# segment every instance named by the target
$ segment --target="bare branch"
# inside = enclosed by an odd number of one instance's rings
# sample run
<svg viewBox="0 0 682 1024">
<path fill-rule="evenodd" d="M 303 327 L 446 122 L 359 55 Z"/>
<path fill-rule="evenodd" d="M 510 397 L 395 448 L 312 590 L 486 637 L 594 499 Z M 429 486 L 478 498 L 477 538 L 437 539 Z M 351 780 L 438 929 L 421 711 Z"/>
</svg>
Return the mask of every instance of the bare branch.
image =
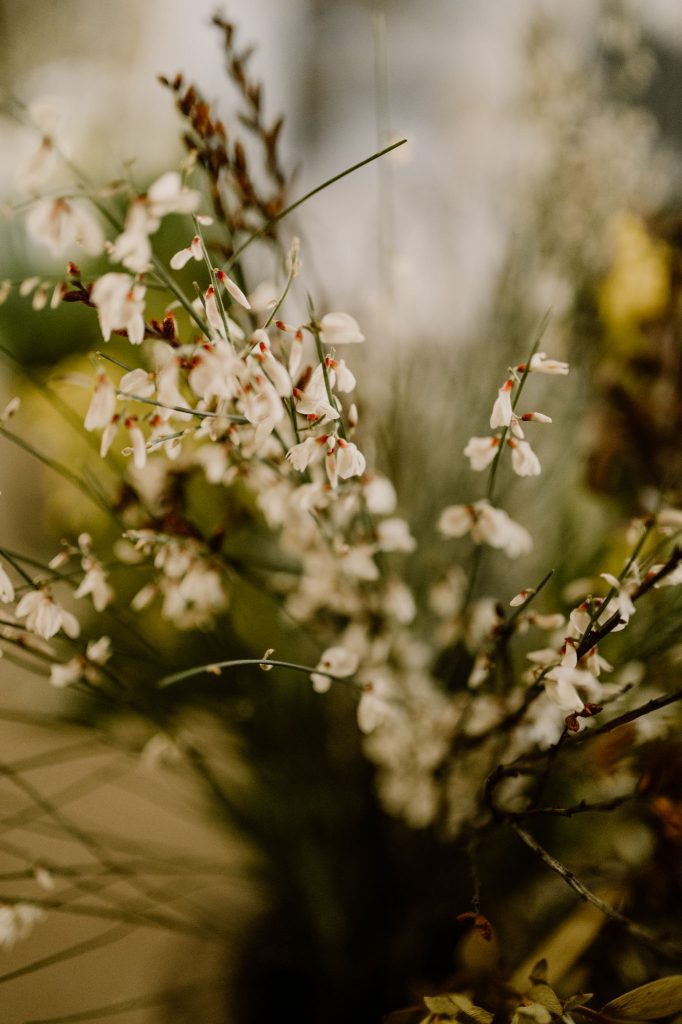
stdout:
<svg viewBox="0 0 682 1024">
<path fill-rule="evenodd" d="M 646 927 L 635 922 L 611 906 L 589 889 L 563 864 L 555 858 L 537 842 L 533 836 L 516 824 L 510 826 L 516 834 L 543 863 L 562 878 L 583 900 L 592 904 L 607 917 L 620 925 L 634 938 L 644 943 L 661 955 L 675 962 L 682 962 L 682 945 L 662 937 Z"/>
</svg>

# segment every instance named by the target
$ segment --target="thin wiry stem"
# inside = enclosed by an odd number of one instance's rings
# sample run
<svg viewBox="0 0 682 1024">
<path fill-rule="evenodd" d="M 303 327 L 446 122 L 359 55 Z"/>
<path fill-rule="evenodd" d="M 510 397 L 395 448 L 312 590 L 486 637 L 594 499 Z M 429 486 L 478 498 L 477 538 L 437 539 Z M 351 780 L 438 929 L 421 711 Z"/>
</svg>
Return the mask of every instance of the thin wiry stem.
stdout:
<svg viewBox="0 0 682 1024">
<path fill-rule="evenodd" d="M 401 139 L 340 172 L 308 192 L 268 221 L 260 229 L 253 233 L 238 247 L 224 267 L 227 272 L 252 243 L 269 233 L 274 226 L 314 196 L 359 169 L 391 152 L 406 143 L 407 139 Z"/>
<path fill-rule="evenodd" d="M 208 979 L 158 992 L 132 998 L 103 1006 L 97 1007 L 81 1012 L 28 1021 L 27 1024 L 76 1024 L 76 1022 L 90 1021 L 102 1017 L 107 1017 L 129 1012 L 135 1009 L 160 1004 L 179 995 L 186 995 L 195 992 L 204 992 L 212 988 L 223 988 L 225 979 Z"/>
<path fill-rule="evenodd" d="M 20 967 L 0 975 L 0 984 L 9 982 L 66 961 L 113 944 L 132 934 L 135 930 L 135 926 L 118 924 L 113 927 L 107 929 L 98 935 L 67 947 L 55 953 L 33 961 Z"/>
<path fill-rule="evenodd" d="M 92 905 L 81 903 L 74 905 L 57 897 L 31 897 L 30 903 L 40 908 L 70 915 L 116 921 L 132 925 L 138 928 L 142 926 L 164 930 L 201 938 L 210 941 L 224 941 L 219 935 L 210 932 L 198 925 L 183 922 L 174 918 L 147 911 L 143 914 L 139 912 L 129 912 L 110 907 Z M 25 901 L 11 894 L 0 894 L 0 902 L 11 906 Z"/>
<path fill-rule="evenodd" d="M 609 799 L 591 802 L 582 800 L 575 804 L 565 807 L 532 807 L 520 812 L 507 812 L 507 817 L 511 820 L 521 820 L 527 817 L 544 815 L 548 816 L 571 817 L 584 813 L 602 813 L 617 809 L 625 803 L 635 798 L 637 794 L 633 792 Z"/>
<path fill-rule="evenodd" d="M 270 326 L 286 298 L 289 292 L 292 283 L 296 275 L 296 259 L 293 255 L 291 262 L 287 279 L 285 286 L 276 303 L 273 307 L 263 325 L 265 331 Z"/>
<path fill-rule="evenodd" d="M 159 895 L 158 891 L 146 885 L 139 879 L 127 872 L 110 859 L 97 840 L 68 818 L 55 803 L 47 799 L 30 783 L 22 776 L 14 772 L 5 764 L 0 764 L 0 774 L 31 799 L 37 809 L 51 818 L 73 839 L 87 849 L 100 864 L 123 877 L 144 896 L 155 901 L 163 901 L 166 897 Z M 173 918 L 169 918 L 169 926 L 175 929 L 196 932 L 196 926 Z M 2 823 L 6 827 L 8 823 L 6 821 Z"/>
<path fill-rule="evenodd" d="M 164 409 L 202 418 L 219 418 L 242 425 L 248 423 L 248 420 L 242 416 L 219 413 L 214 411 L 205 411 L 187 407 L 170 405 L 150 398 L 133 394 L 128 392 L 117 390 L 116 393 L 119 398 L 150 405 Z"/>
<path fill-rule="evenodd" d="M 529 354 L 512 403 L 512 408 L 515 409 L 529 374 L 532 359 L 538 349 L 550 318 L 551 313 L 549 309 L 544 315 L 539 325 Z M 498 438 L 498 446 L 490 467 L 486 492 L 486 500 L 492 504 L 498 470 L 505 441 L 509 432 L 509 427 L 505 426 Z M 462 612 L 468 608 L 474 593 L 483 557 L 483 549 L 482 545 L 477 545 L 473 553 L 466 595 L 463 604 Z"/>
<path fill-rule="evenodd" d="M 163 677 L 156 684 L 156 689 L 162 689 L 182 681 L 203 674 L 219 674 L 218 670 L 243 666 L 257 666 L 265 670 L 272 667 L 281 667 L 309 675 L 313 673 L 325 676 L 333 682 L 356 686 L 352 679 L 338 677 L 322 669 L 281 660 L 267 658 L 251 659 L 236 659 L 209 663 L 187 669 Z"/>
<path fill-rule="evenodd" d="M 538 750 L 522 755 L 510 763 L 500 765 L 489 775 L 485 785 L 485 800 L 496 818 L 505 818 L 506 812 L 498 807 L 494 797 L 496 789 L 504 779 L 518 777 L 522 775 L 534 775 L 537 770 L 533 767 L 538 761 L 552 760 L 559 751 L 571 751 L 588 741 L 611 732 L 620 727 L 672 704 L 682 699 L 682 688 L 672 693 L 661 695 L 603 724 L 597 728 L 588 728 L 576 735 L 572 733 L 565 743 L 562 739 L 548 749 Z"/>
<path fill-rule="evenodd" d="M 621 925 L 632 937 L 644 943 L 668 959 L 679 961 L 682 957 L 682 945 L 667 940 L 648 928 L 634 921 L 612 907 L 581 882 L 574 873 L 542 847 L 532 835 L 516 824 L 511 824 L 512 830 L 543 863 L 562 878 L 583 900 L 590 903 L 602 912 L 605 916 Z"/>
<path fill-rule="evenodd" d="M 111 517 L 118 525 L 118 518 L 111 505 L 105 502 L 100 495 L 86 486 L 80 476 L 73 472 L 57 460 L 48 457 L 18 435 L 4 427 L 0 425 L 0 435 L 22 449 L 55 472 L 70 483 L 81 493 Z"/>
</svg>

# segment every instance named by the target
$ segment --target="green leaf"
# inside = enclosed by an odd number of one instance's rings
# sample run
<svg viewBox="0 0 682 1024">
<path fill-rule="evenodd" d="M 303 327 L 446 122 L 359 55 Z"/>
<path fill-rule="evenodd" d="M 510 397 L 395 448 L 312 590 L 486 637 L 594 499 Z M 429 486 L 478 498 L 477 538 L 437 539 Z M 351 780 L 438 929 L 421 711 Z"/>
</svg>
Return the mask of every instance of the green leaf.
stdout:
<svg viewBox="0 0 682 1024">
<path fill-rule="evenodd" d="M 604 1015 L 623 1020 L 653 1020 L 671 1015 L 682 1011 L 682 975 L 673 975 L 650 983 L 627 992 L 608 1003 L 600 1010 Z"/>
</svg>

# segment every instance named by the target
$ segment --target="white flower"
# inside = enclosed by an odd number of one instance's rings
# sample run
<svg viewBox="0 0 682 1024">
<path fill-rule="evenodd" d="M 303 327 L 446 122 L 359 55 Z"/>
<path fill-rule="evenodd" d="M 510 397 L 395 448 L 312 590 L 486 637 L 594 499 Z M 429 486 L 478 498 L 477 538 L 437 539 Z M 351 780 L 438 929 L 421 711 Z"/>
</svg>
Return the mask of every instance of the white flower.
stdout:
<svg viewBox="0 0 682 1024">
<path fill-rule="evenodd" d="M 320 324 L 320 338 L 323 344 L 334 345 L 364 342 L 365 338 L 356 320 L 349 314 L 342 312 L 331 312 L 322 317 Z"/>
<path fill-rule="evenodd" d="M 299 329 L 294 331 L 289 355 L 288 366 L 289 374 L 293 380 L 296 376 L 300 367 L 303 355 L 303 332 Z"/>
<path fill-rule="evenodd" d="M 165 173 L 154 182 L 149 188 L 145 199 L 152 222 L 157 221 L 166 216 L 173 213 L 187 214 L 192 213 L 197 209 L 201 199 L 201 195 L 198 191 L 190 189 L 182 185 L 182 179 L 178 172 L 171 171 Z"/>
<path fill-rule="evenodd" d="M 145 290 L 143 286 L 135 283 L 129 275 L 110 272 L 96 280 L 91 290 L 91 300 L 97 308 L 101 328 L 104 340 L 109 340 L 112 331 L 123 330 L 127 332 L 129 341 L 133 344 L 139 344 L 143 341 L 145 332 L 144 311 L 144 300 Z"/>
<path fill-rule="evenodd" d="M 512 418 L 512 413 L 511 394 L 514 382 L 510 377 L 498 391 L 498 396 L 494 404 L 490 419 L 490 425 L 491 429 L 495 429 L 509 426 Z"/>
<path fill-rule="evenodd" d="M 545 352 L 537 352 L 531 357 L 530 368 L 530 372 L 535 372 L 552 375 L 568 375 L 570 366 L 566 363 L 551 359 L 547 359 Z M 517 369 L 523 372 L 526 368 L 520 365 Z"/>
<path fill-rule="evenodd" d="M 135 611 L 141 611 L 147 607 L 157 595 L 159 591 L 157 583 L 148 583 L 141 588 L 133 597 L 131 603 L 131 608 Z"/>
<path fill-rule="evenodd" d="M 572 628 L 572 635 L 575 637 L 582 637 L 590 625 L 591 615 L 590 602 L 584 601 L 572 610 L 569 616 L 569 621 Z M 601 599 L 594 599 L 601 605 L 602 603 Z"/>
<path fill-rule="evenodd" d="M 304 391 L 300 393 L 299 389 L 294 389 L 294 394 L 297 412 L 311 419 L 323 423 L 340 418 L 340 411 L 330 404 L 320 367 L 320 374 L 313 373 Z"/>
<path fill-rule="evenodd" d="M 21 400 L 19 396 L 15 396 L 10 399 L 0 414 L 0 422 L 4 423 L 9 421 L 18 411 L 21 405 Z"/>
<path fill-rule="evenodd" d="M 83 660 L 79 655 L 64 663 L 56 663 L 51 666 L 50 671 L 50 684 L 56 688 L 64 688 L 76 682 L 82 678 L 85 666 Z"/>
<path fill-rule="evenodd" d="M 37 883 L 44 891 L 53 891 L 55 888 L 55 882 L 51 873 L 42 865 L 37 865 L 34 870 L 34 876 Z"/>
<path fill-rule="evenodd" d="M 373 674 L 370 682 L 365 684 L 357 709 L 357 717 L 359 730 L 367 735 L 395 716 L 396 710 L 393 703 L 394 698 L 389 677 L 377 674 Z"/>
<path fill-rule="evenodd" d="M 338 438 L 336 449 L 336 469 L 339 476 L 343 479 L 347 479 L 353 476 L 361 476 L 366 467 L 366 461 L 364 456 L 354 443 L 345 441 L 343 438 Z"/>
<path fill-rule="evenodd" d="M 480 471 L 486 468 L 493 460 L 499 447 L 499 438 L 495 437 L 471 437 L 463 450 L 463 454 L 470 459 L 471 470 Z"/>
<path fill-rule="evenodd" d="M 203 261 L 203 251 L 200 236 L 194 236 L 190 246 L 175 253 L 169 262 L 172 269 L 177 270 L 182 269 L 190 260 Z"/>
<path fill-rule="evenodd" d="M 387 614 L 394 618 L 397 622 L 406 625 L 413 621 L 417 612 L 415 600 L 408 586 L 398 579 L 392 579 L 387 582 L 382 604 Z"/>
<path fill-rule="evenodd" d="M 338 472 L 335 449 L 336 449 L 336 437 L 332 435 L 327 437 L 327 441 L 325 453 L 325 469 L 330 486 L 335 490 L 338 484 Z"/>
<path fill-rule="evenodd" d="M 385 477 L 374 473 L 370 476 L 362 480 L 363 490 L 368 510 L 374 515 L 389 515 L 396 509 L 397 497 L 394 485 Z"/>
<path fill-rule="evenodd" d="M 537 422 L 543 424 L 548 424 L 552 423 L 551 417 L 536 411 L 522 413 L 521 419 L 525 422 Z"/>
<path fill-rule="evenodd" d="M 660 529 L 667 530 L 677 530 L 682 529 L 682 509 L 668 508 L 660 510 L 656 516 L 656 524 Z"/>
<path fill-rule="evenodd" d="M 289 375 L 284 367 L 272 353 L 268 336 L 263 329 L 257 329 L 250 340 L 253 347 L 253 357 L 261 364 L 268 375 L 280 396 L 287 397 L 292 394 L 292 383 Z"/>
<path fill-rule="evenodd" d="M 636 585 L 634 582 L 624 583 L 619 580 L 611 574 L 602 572 L 601 577 L 607 581 L 617 592 L 614 599 L 607 607 L 607 612 L 617 611 L 623 626 L 628 622 L 630 617 L 635 613 L 636 609 L 629 592 Z"/>
<path fill-rule="evenodd" d="M 62 255 L 73 245 L 79 245 L 91 256 L 98 256 L 104 249 L 104 234 L 99 221 L 86 203 L 59 198 L 41 200 L 32 208 L 27 217 L 26 225 L 29 235 L 47 247 L 53 256 L 58 257 Z"/>
<path fill-rule="evenodd" d="M 327 435 L 321 435 L 317 437 L 309 437 L 304 441 L 292 447 L 287 453 L 286 457 L 295 469 L 301 472 L 305 470 L 312 462 L 318 459 L 322 456 L 327 440 Z"/>
<path fill-rule="evenodd" d="M 379 579 L 380 574 L 379 569 L 373 557 L 375 548 L 370 545 L 357 545 L 341 551 L 339 560 L 342 571 L 350 577 L 371 582 Z"/>
<path fill-rule="evenodd" d="M 163 733 L 154 733 L 140 751 L 140 763 L 145 770 L 156 770 L 163 766 L 177 763 L 181 758 L 180 752 L 169 736 Z"/>
<path fill-rule="evenodd" d="M 529 651 L 526 655 L 528 660 L 542 668 L 560 664 L 558 661 L 559 656 L 556 650 L 552 648 L 537 649 L 539 650 Z"/>
<path fill-rule="evenodd" d="M 474 690 L 480 687 L 489 677 L 494 667 L 494 662 L 486 651 L 479 651 L 475 659 L 467 681 L 467 688 Z"/>
<path fill-rule="evenodd" d="M 125 421 L 125 426 L 128 430 L 130 437 L 132 447 L 123 449 L 123 455 L 133 454 L 133 463 L 136 469 L 140 470 L 145 467 L 147 459 L 147 450 L 145 437 L 135 417 L 127 417 Z"/>
<path fill-rule="evenodd" d="M 377 529 L 379 548 L 384 551 L 390 551 L 410 553 L 416 549 L 417 543 L 415 539 L 410 533 L 409 527 L 406 521 L 399 517 L 391 517 L 379 523 Z"/>
<path fill-rule="evenodd" d="M 230 296 L 246 310 L 250 310 L 251 306 L 249 301 L 243 292 L 239 287 L 223 270 L 215 270 L 217 280 L 225 287 Z"/>
<path fill-rule="evenodd" d="M 259 283 L 251 292 L 248 297 L 252 309 L 258 312 L 266 312 L 273 308 L 278 302 L 280 291 L 274 281 L 267 280 Z"/>
<path fill-rule="evenodd" d="M 204 298 L 203 310 L 209 325 L 222 341 L 228 341 L 228 335 L 221 311 L 219 308 L 213 286 L 212 285 L 207 288 Z M 199 309 L 201 309 L 201 304 L 198 299 Z"/>
<path fill-rule="evenodd" d="M 356 388 L 356 379 L 352 372 L 348 369 L 344 360 L 336 360 L 327 355 L 325 362 L 328 372 L 330 386 L 343 393 L 350 393 Z"/>
<path fill-rule="evenodd" d="M 24 194 L 38 191 L 44 185 L 55 169 L 58 163 L 58 155 L 52 139 L 45 135 L 38 149 L 34 151 L 18 165 L 15 180 L 16 185 Z"/>
<path fill-rule="evenodd" d="M 682 563 L 653 585 L 656 589 L 661 587 L 672 586 L 682 584 Z M 652 567 L 648 575 L 654 576 L 664 568 L 664 564 L 657 564 Z"/>
<path fill-rule="evenodd" d="M 107 575 L 101 564 L 89 555 L 83 562 L 83 566 L 86 570 L 83 578 L 74 595 L 76 599 L 91 595 L 95 610 L 101 612 L 110 604 L 114 596 L 113 590 L 107 581 Z"/>
<path fill-rule="evenodd" d="M 189 373 L 188 380 L 190 387 L 195 394 L 206 402 L 210 402 L 213 398 L 230 400 L 237 396 L 239 388 L 239 375 L 243 370 L 243 363 L 233 353 L 229 345 L 222 341 L 217 342 L 199 347 L 195 352 L 191 361 L 192 368 Z"/>
<path fill-rule="evenodd" d="M 155 375 L 141 368 L 137 368 L 123 375 L 119 383 L 119 391 L 132 395 L 143 397 L 149 397 L 154 393 L 155 387 Z"/>
<path fill-rule="evenodd" d="M 185 407 L 186 403 L 179 389 L 179 381 L 180 359 L 168 345 L 161 343 L 155 348 L 156 363 L 158 368 L 155 375 L 158 398 L 161 403 L 166 406 L 176 406 Z M 191 414 L 169 410 L 167 415 L 183 420 L 191 420 Z"/>
<path fill-rule="evenodd" d="M 13 947 L 15 943 L 27 937 L 35 923 L 42 921 L 46 918 L 45 912 L 40 908 L 28 902 L 19 902 L 12 905 L 6 904 L 0 904 L 0 945 L 6 949 Z"/>
<path fill-rule="evenodd" d="M 281 398 L 275 389 L 266 378 L 259 374 L 253 377 L 243 388 L 240 397 L 240 408 L 249 422 L 256 426 L 255 443 L 257 448 L 265 443 L 277 424 L 281 420 L 285 413 Z"/>
<path fill-rule="evenodd" d="M 542 630 L 552 631 L 558 629 L 565 624 L 565 617 L 560 613 L 539 613 L 531 610 L 528 614 L 528 622 Z"/>
<path fill-rule="evenodd" d="M 523 439 L 525 435 L 521 426 L 520 419 L 513 413 L 511 419 L 509 426 L 511 436 L 519 439 Z"/>
<path fill-rule="evenodd" d="M 100 457 L 105 458 L 112 444 L 117 431 L 118 430 L 119 418 L 118 414 L 116 414 L 105 428 L 102 434 L 100 445 Z"/>
<path fill-rule="evenodd" d="M 95 664 L 102 665 L 106 663 L 111 656 L 111 641 L 109 637 L 105 635 L 98 639 L 89 641 L 87 645 L 86 652 L 87 659 Z"/>
<path fill-rule="evenodd" d="M 9 603 L 13 601 L 15 594 L 13 585 L 5 569 L 0 564 L 0 601 L 4 603 Z"/>
<path fill-rule="evenodd" d="M 19 295 L 22 297 L 27 297 L 38 286 L 40 279 L 36 275 L 23 279 L 19 287 Z"/>
<path fill-rule="evenodd" d="M 332 647 L 325 650 L 316 666 L 317 670 L 322 670 L 330 675 L 322 675 L 319 671 L 311 674 L 314 689 L 319 693 L 327 692 L 331 686 L 332 678 L 346 678 L 354 674 L 358 665 L 358 659 L 356 654 L 341 647 Z"/>
<path fill-rule="evenodd" d="M 94 392 L 85 417 L 84 428 L 88 431 L 98 428 L 104 428 L 110 424 L 115 414 L 117 399 L 115 388 L 103 370 L 98 373 Z"/>
<path fill-rule="evenodd" d="M 532 548 L 532 538 L 525 528 L 511 519 L 503 510 L 494 508 L 484 499 L 470 505 L 458 505 L 446 507 L 441 514 L 438 525 L 439 530 L 447 537 L 460 537 L 469 532 L 474 543 L 486 543 L 494 547 L 505 551 L 508 557 L 515 558 L 528 553 Z"/>
<path fill-rule="evenodd" d="M 571 712 L 577 712 L 582 710 L 584 703 L 577 691 L 576 686 L 591 682 L 596 684 L 596 680 L 587 672 L 568 666 L 557 666 L 548 673 L 544 680 L 545 689 L 550 700 L 563 710 Z"/>
<path fill-rule="evenodd" d="M 136 273 L 143 273 L 151 267 L 152 249 L 149 239 L 150 226 L 146 208 L 142 200 L 138 200 L 131 205 L 126 218 L 124 230 L 116 239 L 110 249 L 110 257 L 112 261 L 121 263 L 128 269 Z"/>
<path fill-rule="evenodd" d="M 26 593 L 16 606 L 15 614 L 18 619 L 26 618 L 26 628 L 47 640 L 54 636 L 61 628 L 70 638 L 76 638 L 80 632 L 80 625 L 74 616 L 55 602 L 47 588 L 43 587 Z"/>
<path fill-rule="evenodd" d="M 124 231 L 115 241 L 111 251 L 111 257 L 136 273 L 144 273 L 151 266 L 152 250 L 149 238 L 159 227 L 162 218 L 172 213 L 190 213 L 196 209 L 200 200 L 200 193 L 182 187 L 180 175 L 176 172 L 168 172 L 151 185 L 146 195 L 138 198 L 131 204 L 126 218 Z"/>
<path fill-rule="evenodd" d="M 475 521 L 475 516 L 472 506 L 460 505 L 453 505 L 446 508 L 442 511 L 438 523 L 438 530 L 447 537 L 458 538 L 463 536 L 470 531 Z"/>
<path fill-rule="evenodd" d="M 512 438 L 508 438 L 507 443 L 512 451 L 512 469 L 520 476 L 530 476 L 539 475 L 541 471 L 541 465 L 536 455 L 528 442 Z"/>
</svg>

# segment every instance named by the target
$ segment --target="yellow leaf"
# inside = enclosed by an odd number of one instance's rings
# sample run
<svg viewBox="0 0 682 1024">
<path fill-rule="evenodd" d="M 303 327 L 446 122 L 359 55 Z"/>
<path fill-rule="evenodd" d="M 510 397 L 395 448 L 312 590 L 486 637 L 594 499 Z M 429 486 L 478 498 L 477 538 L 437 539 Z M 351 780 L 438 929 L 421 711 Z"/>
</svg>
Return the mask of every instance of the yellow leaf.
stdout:
<svg viewBox="0 0 682 1024">
<path fill-rule="evenodd" d="M 608 1003 L 601 1012 L 606 1015 L 621 1020 L 642 1020 L 647 1021 L 669 1016 L 682 1011 L 682 975 L 673 975 L 650 983 L 627 992 Z"/>
</svg>

